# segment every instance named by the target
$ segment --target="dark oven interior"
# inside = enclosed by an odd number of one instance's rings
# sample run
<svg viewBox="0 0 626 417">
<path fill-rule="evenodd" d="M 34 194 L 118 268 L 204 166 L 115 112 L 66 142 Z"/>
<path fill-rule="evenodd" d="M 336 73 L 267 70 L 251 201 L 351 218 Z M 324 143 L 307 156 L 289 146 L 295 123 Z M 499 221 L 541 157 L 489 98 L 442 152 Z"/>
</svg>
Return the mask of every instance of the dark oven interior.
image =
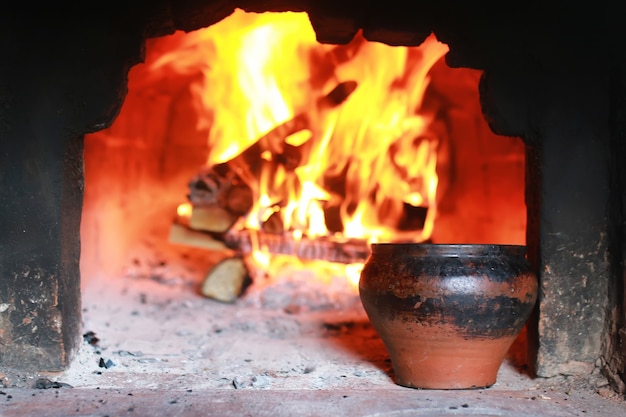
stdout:
<svg viewBox="0 0 626 417">
<path fill-rule="evenodd" d="M 445 115 L 447 141 L 455 150 L 447 154 L 447 199 L 440 202 L 441 225 L 430 238 L 433 242 L 527 244 L 528 256 L 539 277 L 541 290 L 538 306 L 528 325 L 530 363 L 537 376 L 575 373 L 599 365 L 617 390 L 625 391 L 624 317 L 624 209 L 625 184 L 626 78 L 624 32 L 612 4 L 597 3 L 594 8 L 556 8 L 529 1 L 514 11 L 482 0 L 460 5 L 453 2 L 418 2 L 407 9 L 402 1 L 381 2 L 368 6 L 355 2 L 189 0 L 181 2 L 139 2 L 106 4 L 97 15 L 76 5 L 54 5 L 55 19 L 43 19 L 46 5 L 37 14 L 17 7 L 1 16 L 3 56 L 0 95 L 0 183 L 1 213 L 0 310 L 0 367 L 35 371 L 67 369 L 79 345 L 81 330 L 81 281 L 132 262 L 137 256 L 127 250 L 139 237 L 166 230 L 189 180 L 206 161 L 207 141 L 194 127 L 192 99 L 176 89 L 166 105 L 142 100 L 147 76 L 140 61 L 150 62 L 154 50 L 167 47 L 167 36 L 213 26 L 238 8 L 250 12 L 305 11 L 319 42 L 341 48 L 358 38 L 387 45 L 418 47 L 433 33 L 450 51 L 432 67 L 430 88 L 438 98 L 425 103 Z M 175 115 L 167 114 L 168 122 L 180 128 L 165 136 L 157 130 L 175 100 L 183 104 Z M 138 208 L 130 208 L 128 191 L 141 194 Z M 126 217 L 138 212 L 142 220 L 132 226 Z M 169 83 L 189 83 L 193 73 Z M 155 115 L 152 119 L 139 119 L 148 111 Z M 114 223 L 101 223 L 105 212 Z M 108 203 L 123 207 L 118 211 L 109 210 Z"/>
</svg>

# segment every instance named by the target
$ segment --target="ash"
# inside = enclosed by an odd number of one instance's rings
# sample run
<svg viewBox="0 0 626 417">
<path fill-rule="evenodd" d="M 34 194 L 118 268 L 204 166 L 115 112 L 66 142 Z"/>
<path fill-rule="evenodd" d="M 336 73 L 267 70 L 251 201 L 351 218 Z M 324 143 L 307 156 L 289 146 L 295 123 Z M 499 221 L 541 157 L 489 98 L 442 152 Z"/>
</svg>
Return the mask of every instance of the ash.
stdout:
<svg viewBox="0 0 626 417">
<path fill-rule="evenodd" d="M 331 276 L 324 283 L 316 280 L 312 271 L 301 271 L 286 277 L 278 277 L 275 282 L 268 284 L 262 283 L 252 287 L 241 300 L 239 306 L 252 307 L 273 310 L 295 311 L 299 312 L 308 311 L 335 311 L 335 315 L 339 311 L 363 312 L 357 290 L 350 285 L 345 277 L 337 276 Z M 263 281 L 256 277 L 255 282 Z"/>
<path fill-rule="evenodd" d="M 323 283 L 301 277 L 267 282 L 256 282 L 235 304 L 225 304 L 203 297 L 197 290 L 201 283 L 187 279 L 155 279 L 155 274 L 141 274 L 106 280 L 95 280 L 83 289 L 83 325 L 84 341 L 70 369 L 52 378 L 75 387 L 95 388 L 191 390 L 201 389 L 256 390 L 280 389 L 293 390 L 393 387 L 393 370 L 384 345 L 372 327 L 360 303 L 357 291 L 343 279 Z M 493 388 L 532 385 L 532 380 L 507 363 L 501 370 L 498 383 Z"/>
</svg>

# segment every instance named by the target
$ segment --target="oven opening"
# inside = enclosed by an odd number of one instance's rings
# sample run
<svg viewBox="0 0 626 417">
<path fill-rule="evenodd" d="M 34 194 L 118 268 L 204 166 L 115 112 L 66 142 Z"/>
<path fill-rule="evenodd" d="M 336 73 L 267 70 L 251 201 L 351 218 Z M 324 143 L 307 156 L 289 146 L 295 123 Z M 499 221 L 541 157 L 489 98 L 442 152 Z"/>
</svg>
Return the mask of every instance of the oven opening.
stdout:
<svg viewBox="0 0 626 417">
<path fill-rule="evenodd" d="M 240 10 L 209 28 L 152 39 L 147 42 L 145 62 L 130 69 L 126 101 L 111 127 L 85 137 L 85 199 L 83 209 L 81 263 L 87 319 L 106 307 L 90 304 L 89 288 L 97 288 L 95 303 L 101 303 L 103 290 L 129 297 L 122 311 L 129 316 L 115 321 L 134 334 L 144 328 L 151 336 L 127 338 L 102 358 L 121 365 L 104 373 L 116 374 L 127 366 L 161 367 L 164 360 L 178 363 L 220 357 L 218 368 L 238 368 L 213 381 L 214 386 L 230 385 L 234 377 L 250 379 L 264 374 L 259 345 L 283 357 L 283 343 L 302 344 L 302 339 L 341 340 L 330 344 L 353 367 L 374 344 L 374 355 L 364 361 L 378 364 L 349 372 L 386 376 L 385 355 L 358 302 L 358 279 L 372 242 L 401 242 L 525 244 L 526 206 L 524 201 L 525 147 L 521 139 L 492 134 L 482 114 L 478 90 L 481 71 L 450 67 L 444 62 L 448 47 L 431 35 L 420 46 L 402 47 L 367 41 L 360 32 L 346 45 L 319 44 L 305 13 L 246 13 Z M 279 366 L 284 375 L 268 376 L 274 385 L 290 385 L 294 373 L 322 386 L 329 373 L 318 370 L 321 352 L 299 352 Z M 153 337 L 168 341 L 165 345 L 200 344 L 199 348 L 185 347 L 175 360 L 144 344 Z M 515 344 L 515 366 L 526 367 L 524 341 Z M 164 315 L 178 316 L 181 322 L 167 332 Z M 87 327 L 106 341 L 105 322 Z"/>
</svg>

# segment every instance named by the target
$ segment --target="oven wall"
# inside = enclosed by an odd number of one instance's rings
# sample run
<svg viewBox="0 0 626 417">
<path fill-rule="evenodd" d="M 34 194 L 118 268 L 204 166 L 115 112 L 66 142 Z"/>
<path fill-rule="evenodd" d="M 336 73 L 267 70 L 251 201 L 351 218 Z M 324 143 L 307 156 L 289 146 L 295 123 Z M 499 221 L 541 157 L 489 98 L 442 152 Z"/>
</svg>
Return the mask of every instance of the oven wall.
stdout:
<svg viewBox="0 0 626 417">
<path fill-rule="evenodd" d="M 527 187 L 529 256 L 538 271 L 542 290 L 534 319 L 536 326 L 531 338 L 536 346 L 535 371 L 541 376 L 585 374 L 597 366 L 603 369 L 617 391 L 624 392 L 624 300 L 624 235 L 623 174 L 624 146 L 624 72 L 622 46 L 611 45 L 601 30 L 593 35 L 572 28 L 568 38 L 559 40 L 560 53 L 535 61 L 541 65 L 511 66 L 488 71 L 483 81 L 482 101 L 495 131 L 521 134 L 528 146 Z M 602 21 L 602 14 L 594 16 L 572 15 L 571 25 Z"/>
<path fill-rule="evenodd" d="M 66 369 L 81 341 L 80 263 L 80 227 L 83 196 L 83 133 L 105 127 L 115 116 L 124 94 L 126 69 L 140 58 L 143 28 L 135 21 L 128 27 L 117 16 L 104 14 L 94 17 L 91 13 L 67 8 L 61 2 L 34 14 L 32 8 L 16 6 L 0 13 L 0 47 L 3 58 L 0 63 L 0 304 L 0 367 L 6 383 L 11 383 L 9 370 L 28 371 L 53 371 Z M 49 16 L 64 16 L 66 20 L 54 20 Z"/>
<path fill-rule="evenodd" d="M 626 28 L 621 23 L 621 14 L 615 9 L 610 15 L 609 19 L 610 35 L 608 42 L 612 52 L 610 79 L 610 96 L 611 110 L 609 122 L 611 127 L 611 158 L 610 162 L 613 190 L 612 194 L 611 209 L 608 214 L 615 226 L 609 237 L 612 263 L 612 274 L 615 278 L 610 289 L 610 318 L 608 330 L 604 340 L 605 346 L 604 368 L 609 378 L 614 384 L 617 391 L 626 393 L 626 271 L 625 267 L 626 253 L 626 166 L 624 162 L 626 158 L 626 51 L 623 46 L 623 41 L 626 37 Z"/>
</svg>

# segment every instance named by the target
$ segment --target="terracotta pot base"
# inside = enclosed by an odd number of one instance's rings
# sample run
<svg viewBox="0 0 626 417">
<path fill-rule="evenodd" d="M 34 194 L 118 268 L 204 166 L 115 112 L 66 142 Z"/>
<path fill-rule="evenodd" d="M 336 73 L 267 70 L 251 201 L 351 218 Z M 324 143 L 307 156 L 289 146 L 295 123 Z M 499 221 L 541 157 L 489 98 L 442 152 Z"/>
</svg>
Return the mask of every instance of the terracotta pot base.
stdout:
<svg viewBox="0 0 626 417">
<path fill-rule="evenodd" d="M 514 341 L 516 337 L 504 337 L 496 339 L 477 339 L 469 340 L 450 333 L 444 334 L 437 332 L 429 331 L 421 326 L 417 326 L 405 330 L 410 337 L 390 329 L 392 333 L 381 337 L 385 340 L 396 339 L 386 344 L 394 369 L 397 384 L 408 387 L 427 389 L 473 389 L 489 387 L 495 383 L 500 366 L 509 348 Z"/>
</svg>

